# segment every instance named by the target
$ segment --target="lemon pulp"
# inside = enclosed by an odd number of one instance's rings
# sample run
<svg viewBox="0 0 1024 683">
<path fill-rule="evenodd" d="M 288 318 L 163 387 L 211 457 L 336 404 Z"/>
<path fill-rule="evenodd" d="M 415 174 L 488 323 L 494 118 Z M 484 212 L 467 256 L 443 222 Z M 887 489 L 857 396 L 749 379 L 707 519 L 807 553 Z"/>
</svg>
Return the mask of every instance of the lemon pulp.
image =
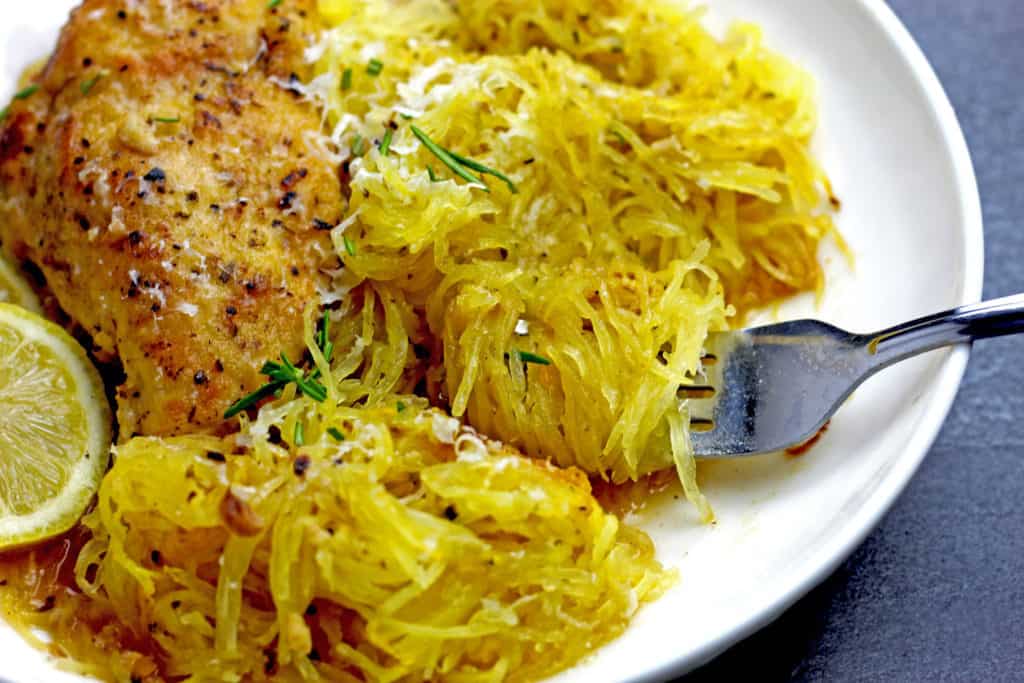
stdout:
<svg viewBox="0 0 1024 683">
<path fill-rule="evenodd" d="M 110 413 L 98 374 L 82 348 L 63 329 L 11 303 L 0 303 L 0 550 L 25 545 L 66 531 L 78 520 L 91 499 L 108 462 L 110 441 Z"/>
</svg>

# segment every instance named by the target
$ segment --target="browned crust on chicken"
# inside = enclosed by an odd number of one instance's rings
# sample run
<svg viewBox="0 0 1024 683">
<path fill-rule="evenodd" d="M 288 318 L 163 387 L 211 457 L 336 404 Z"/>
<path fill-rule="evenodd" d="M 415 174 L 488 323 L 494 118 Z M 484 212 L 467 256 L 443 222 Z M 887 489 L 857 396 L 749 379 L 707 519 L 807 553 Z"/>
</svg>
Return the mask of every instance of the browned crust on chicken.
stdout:
<svg viewBox="0 0 1024 683">
<path fill-rule="evenodd" d="M 37 264 L 63 310 L 92 337 L 97 356 L 121 359 L 128 380 L 116 391 L 122 438 L 139 433 L 164 435 L 215 427 L 232 401 L 261 385 L 260 365 L 284 350 L 294 359 L 301 355 L 303 307 L 317 300 L 316 284 L 321 268 L 337 266 L 326 228 L 340 220 L 344 207 L 336 165 L 316 141 L 321 114 L 288 85 L 306 76 L 303 52 L 317 29 L 314 0 L 290 0 L 272 9 L 265 0 L 87 0 L 71 15 L 55 52 L 37 79 L 41 90 L 13 104 L 0 135 L 0 238 L 8 255 Z"/>
</svg>

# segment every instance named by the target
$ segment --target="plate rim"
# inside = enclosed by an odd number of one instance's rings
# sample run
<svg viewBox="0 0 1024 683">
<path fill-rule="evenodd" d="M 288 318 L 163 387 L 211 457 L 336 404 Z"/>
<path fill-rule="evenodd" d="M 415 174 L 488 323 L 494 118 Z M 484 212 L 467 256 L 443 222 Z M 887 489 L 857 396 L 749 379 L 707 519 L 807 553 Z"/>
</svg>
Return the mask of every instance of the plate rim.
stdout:
<svg viewBox="0 0 1024 683">
<path fill-rule="evenodd" d="M 664 681 L 693 671 L 769 624 L 833 573 L 864 541 L 894 505 L 930 451 L 953 405 L 971 354 L 969 344 L 951 348 L 936 372 L 936 386 L 902 457 L 879 486 L 827 544 L 822 545 L 804 565 L 803 571 L 794 572 L 781 590 L 776 591 L 749 613 L 749 617 L 707 641 L 699 647 L 627 679 L 628 683 Z M 967 142 L 954 108 L 938 76 L 923 50 L 903 22 L 885 0 L 847 0 L 857 5 L 898 50 L 924 94 L 940 131 L 942 140 L 951 157 L 954 180 L 964 221 L 960 230 L 964 241 L 964 269 L 958 306 L 981 301 L 984 281 L 984 249 L 983 214 L 975 170 Z"/>
</svg>

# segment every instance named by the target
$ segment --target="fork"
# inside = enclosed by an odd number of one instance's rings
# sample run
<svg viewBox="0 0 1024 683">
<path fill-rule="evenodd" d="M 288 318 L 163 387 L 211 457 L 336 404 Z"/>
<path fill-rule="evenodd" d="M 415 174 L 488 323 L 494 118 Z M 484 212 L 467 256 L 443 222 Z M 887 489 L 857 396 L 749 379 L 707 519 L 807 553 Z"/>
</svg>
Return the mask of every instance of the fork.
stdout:
<svg viewBox="0 0 1024 683">
<path fill-rule="evenodd" d="M 721 458 L 777 451 L 805 443 L 819 432 L 851 393 L 870 376 L 896 362 L 945 346 L 970 343 L 974 340 L 1024 332 L 1024 293 L 920 318 L 873 334 L 853 334 L 821 321 L 806 319 L 729 332 L 712 333 L 705 344 L 702 383 L 680 387 L 679 396 L 687 399 L 691 428 L 691 442 L 697 458 Z"/>
</svg>

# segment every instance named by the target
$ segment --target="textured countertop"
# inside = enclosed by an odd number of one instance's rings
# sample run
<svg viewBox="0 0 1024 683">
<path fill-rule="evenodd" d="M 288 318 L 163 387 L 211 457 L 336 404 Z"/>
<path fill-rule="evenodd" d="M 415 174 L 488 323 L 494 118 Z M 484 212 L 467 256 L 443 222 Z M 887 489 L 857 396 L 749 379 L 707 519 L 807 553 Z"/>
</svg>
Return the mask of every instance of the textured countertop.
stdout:
<svg viewBox="0 0 1024 683">
<path fill-rule="evenodd" d="M 887 517 L 840 569 L 771 625 L 681 681 L 688 683 L 729 680 L 888 681 L 1004 681 L 1024 679 L 1024 337 L 987 341 L 976 345 L 960 392 L 948 420 L 924 464 Z M 1024 0 L 889 0 L 924 50 L 943 83 L 963 126 L 978 176 L 985 221 L 986 259 L 985 296 L 990 298 L 1024 291 Z"/>
</svg>

